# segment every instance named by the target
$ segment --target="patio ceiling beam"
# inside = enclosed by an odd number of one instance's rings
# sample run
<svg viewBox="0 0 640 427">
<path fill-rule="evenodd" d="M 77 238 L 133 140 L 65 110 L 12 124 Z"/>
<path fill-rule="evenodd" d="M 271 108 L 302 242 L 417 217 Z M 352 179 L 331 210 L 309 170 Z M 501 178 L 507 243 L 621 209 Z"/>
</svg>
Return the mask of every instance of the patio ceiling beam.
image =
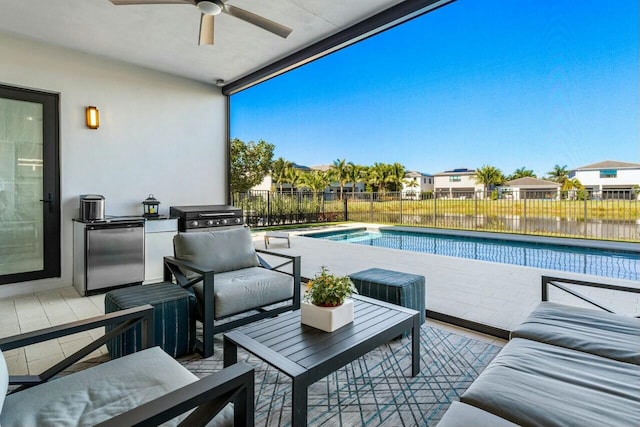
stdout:
<svg viewBox="0 0 640 427">
<path fill-rule="evenodd" d="M 317 59 L 386 30 L 451 3 L 456 0 L 406 0 L 316 43 L 298 51 L 286 57 L 225 85 L 222 92 L 226 95 L 231 95 Z"/>
</svg>

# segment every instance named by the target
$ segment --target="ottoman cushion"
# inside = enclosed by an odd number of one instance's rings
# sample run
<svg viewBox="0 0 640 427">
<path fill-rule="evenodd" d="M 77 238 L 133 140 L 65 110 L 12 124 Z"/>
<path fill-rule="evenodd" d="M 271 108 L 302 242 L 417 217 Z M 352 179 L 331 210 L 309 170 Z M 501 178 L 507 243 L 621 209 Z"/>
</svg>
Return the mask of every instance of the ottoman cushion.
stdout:
<svg viewBox="0 0 640 427">
<path fill-rule="evenodd" d="M 361 295 L 366 296 L 419 311 L 421 324 L 424 323 L 426 314 L 426 301 L 425 280 L 424 276 L 383 269 L 376 268 L 366 270 L 351 274 L 349 276 Z"/>
<path fill-rule="evenodd" d="M 105 312 L 109 313 L 150 303 L 154 308 L 154 344 L 161 347 L 165 352 L 174 357 L 178 357 L 193 352 L 195 348 L 195 316 L 196 302 L 194 294 L 173 283 L 167 282 L 123 288 L 108 292 L 105 297 Z M 141 349 L 141 325 L 138 325 L 120 336 L 108 342 L 107 347 L 112 359 L 136 352 Z M 107 331 L 111 330 L 108 326 Z"/>
</svg>

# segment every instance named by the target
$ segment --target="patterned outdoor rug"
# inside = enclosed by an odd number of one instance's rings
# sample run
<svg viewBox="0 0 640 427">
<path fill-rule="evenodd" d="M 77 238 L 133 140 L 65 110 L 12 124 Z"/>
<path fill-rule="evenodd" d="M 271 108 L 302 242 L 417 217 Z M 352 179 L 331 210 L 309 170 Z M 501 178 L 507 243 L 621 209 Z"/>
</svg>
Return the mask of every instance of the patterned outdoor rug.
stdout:
<svg viewBox="0 0 640 427">
<path fill-rule="evenodd" d="M 414 378 L 410 376 L 411 355 L 409 338 L 391 341 L 309 387 L 308 408 L 308 422 L 310 426 L 430 426 L 436 425 L 453 400 L 457 400 L 501 349 L 500 347 L 423 324 L 421 332 L 421 374 Z M 256 426 L 291 426 L 291 382 L 288 377 L 240 348 L 237 359 L 246 361 L 256 369 Z M 197 376 L 201 377 L 222 368 L 222 340 L 216 336 L 215 354 L 211 358 L 203 359 L 196 355 L 180 359 L 182 364 Z"/>
</svg>

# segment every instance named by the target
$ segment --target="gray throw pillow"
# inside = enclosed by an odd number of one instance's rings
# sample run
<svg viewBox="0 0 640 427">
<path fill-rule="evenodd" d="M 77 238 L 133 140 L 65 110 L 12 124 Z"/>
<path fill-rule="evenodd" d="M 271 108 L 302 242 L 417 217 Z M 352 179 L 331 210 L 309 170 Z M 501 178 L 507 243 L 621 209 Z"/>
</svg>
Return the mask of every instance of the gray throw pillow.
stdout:
<svg viewBox="0 0 640 427">
<path fill-rule="evenodd" d="M 176 257 L 212 269 L 218 273 L 259 266 L 258 259 L 250 232 L 247 228 L 236 228 L 227 230 L 204 232 L 180 233 L 174 237 L 174 249 Z"/>
</svg>

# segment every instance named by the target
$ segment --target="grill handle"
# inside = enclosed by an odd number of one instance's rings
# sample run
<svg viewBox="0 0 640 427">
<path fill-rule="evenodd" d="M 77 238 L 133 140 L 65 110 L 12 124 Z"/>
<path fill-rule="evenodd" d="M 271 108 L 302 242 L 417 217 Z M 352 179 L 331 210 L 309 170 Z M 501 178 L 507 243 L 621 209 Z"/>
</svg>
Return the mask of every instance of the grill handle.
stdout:
<svg viewBox="0 0 640 427">
<path fill-rule="evenodd" d="M 224 217 L 231 218 L 235 216 L 233 214 L 225 213 L 199 213 L 198 216 L 201 217 Z"/>
</svg>

